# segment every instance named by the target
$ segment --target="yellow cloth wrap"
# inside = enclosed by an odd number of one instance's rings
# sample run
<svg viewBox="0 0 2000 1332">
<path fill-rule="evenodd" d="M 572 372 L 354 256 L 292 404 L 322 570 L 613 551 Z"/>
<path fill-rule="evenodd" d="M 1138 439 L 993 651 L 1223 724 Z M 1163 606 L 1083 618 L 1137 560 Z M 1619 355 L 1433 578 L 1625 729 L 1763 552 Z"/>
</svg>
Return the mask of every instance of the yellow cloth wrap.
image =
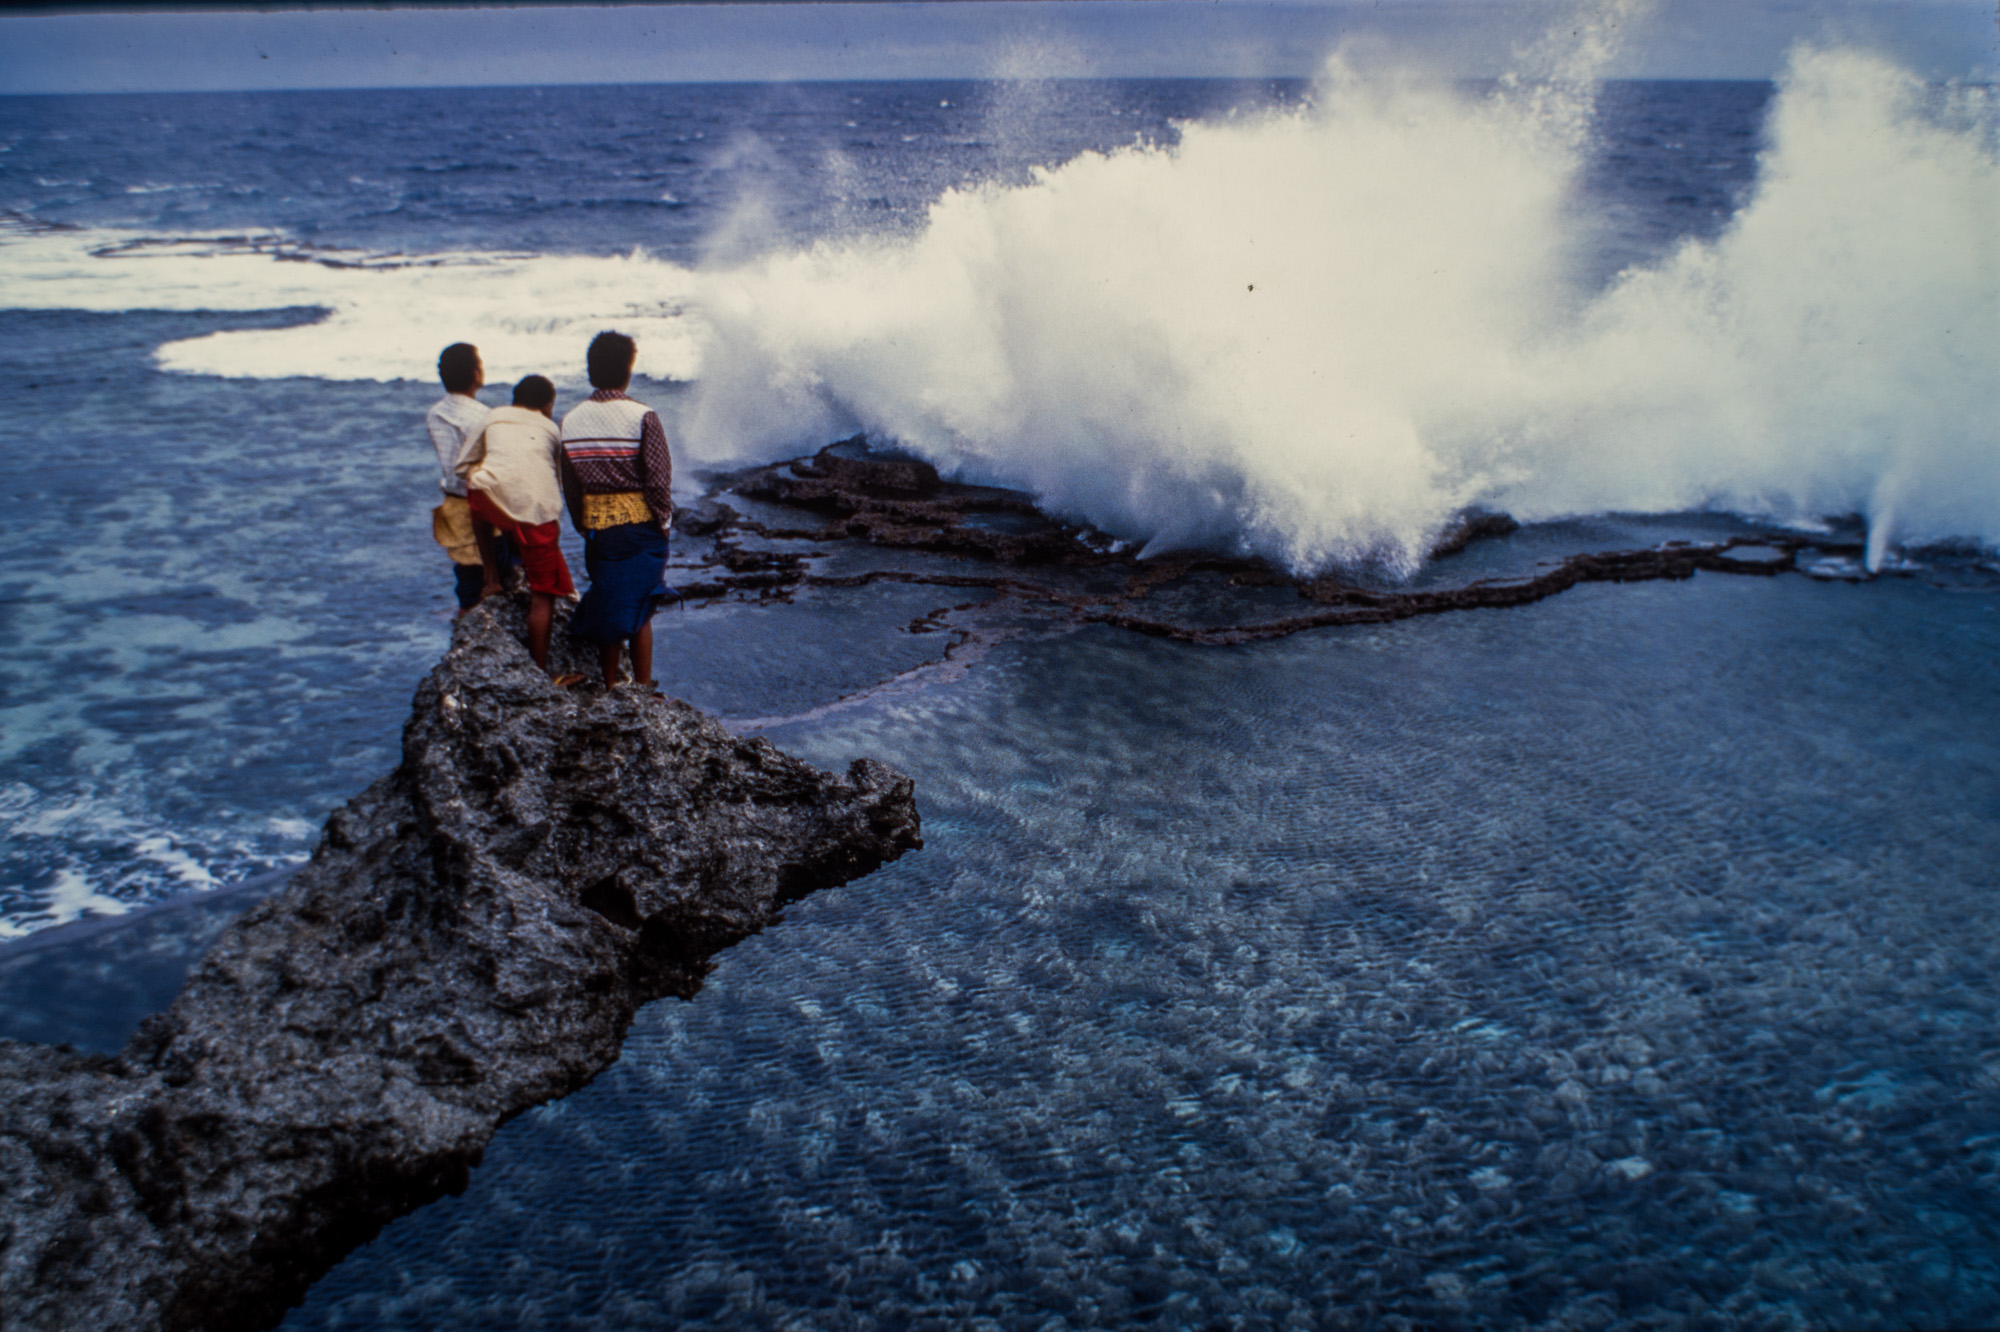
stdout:
<svg viewBox="0 0 2000 1332">
<path fill-rule="evenodd" d="M 656 523 L 653 514 L 641 492 L 616 492 L 583 495 L 584 526 L 592 531 L 632 523 Z"/>
<path fill-rule="evenodd" d="M 473 521 L 467 499 L 461 496 L 445 495 L 441 504 L 433 509 L 433 538 L 456 564 L 474 566 L 482 564 L 473 527 Z"/>
</svg>

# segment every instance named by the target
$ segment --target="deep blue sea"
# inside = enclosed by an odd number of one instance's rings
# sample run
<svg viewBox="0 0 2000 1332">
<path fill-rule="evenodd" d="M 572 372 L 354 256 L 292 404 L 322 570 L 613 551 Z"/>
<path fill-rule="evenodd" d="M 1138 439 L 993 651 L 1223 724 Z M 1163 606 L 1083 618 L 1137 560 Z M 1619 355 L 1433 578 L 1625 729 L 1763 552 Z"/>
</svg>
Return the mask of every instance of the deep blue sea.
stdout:
<svg viewBox="0 0 2000 1332">
<path fill-rule="evenodd" d="M 328 811 L 393 765 L 412 688 L 449 639 L 452 580 L 428 532 L 437 472 L 421 427 L 439 346 L 478 341 L 496 382 L 540 370 L 574 403 L 591 332 L 638 332 L 642 396 L 668 416 L 688 502 L 720 466 L 805 454 L 856 427 L 1152 550 L 1196 546 L 1429 583 L 1773 521 L 1869 532 L 1868 571 L 1586 586 L 1543 602 L 1219 648 L 1172 644 L 948 590 L 886 585 L 692 606 L 659 621 L 667 689 L 829 767 L 872 754 L 916 777 L 927 846 L 727 954 L 698 998 L 649 1007 L 614 1069 L 502 1130 L 468 1190 L 394 1224 L 317 1286 L 286 1328 L 994 1327 L 1937 1328 L 2000 1325 L 2000 583 L 1994 388 L 1990 106 L 1829 58 L 1786 84 L 1615 83 L 1553 107 L 1510 85 L 1404 90 L 1281 82 L 916 83 L 0 98 L 0 372 L 13 391 L 0 529 L 0 934 L 0 1033 L 114 1046 L 123 1016 L 51 1011 L 6 978 L 10 948 L 91 967 L 93 938 L 44 928 L 183 898 L 299 862 Z M 1407 556 L 1466 502 L 1518 512 L 1521 532 L 1429 566 Z M 956 604 L 949 635 L 911 627 Z"/>
</svg>

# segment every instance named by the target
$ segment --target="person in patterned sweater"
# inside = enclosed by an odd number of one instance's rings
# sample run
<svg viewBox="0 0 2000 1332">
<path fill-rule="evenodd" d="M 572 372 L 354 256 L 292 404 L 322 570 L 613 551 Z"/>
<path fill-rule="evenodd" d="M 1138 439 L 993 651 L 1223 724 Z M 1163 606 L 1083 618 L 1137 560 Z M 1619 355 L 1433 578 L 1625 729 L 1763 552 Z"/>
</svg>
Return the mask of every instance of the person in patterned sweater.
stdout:
<svg viewBox="0 0 2000 1332">
<path fill-rule="evenodd" d="M 561 465 L 565 498 L 572 520 L 585 542 L 585 569 L 589 585 L 570 622 L 570 634 L 598 645 L 605 687 L 619 684 L 621 648 L 629 648 L 634 685 L 657 694 L 652 671 L 652 619 L 658 600 L 668 592 L 663 583 L 673 511 L 671 496 L 672 463 L 664 431 L 656 412 L 627 396 L 637 346 L 629 336 L 609 331 L 596 335 L 587 351 L 587 371 L 594 393 L 562 418 Z"/>
</svg>

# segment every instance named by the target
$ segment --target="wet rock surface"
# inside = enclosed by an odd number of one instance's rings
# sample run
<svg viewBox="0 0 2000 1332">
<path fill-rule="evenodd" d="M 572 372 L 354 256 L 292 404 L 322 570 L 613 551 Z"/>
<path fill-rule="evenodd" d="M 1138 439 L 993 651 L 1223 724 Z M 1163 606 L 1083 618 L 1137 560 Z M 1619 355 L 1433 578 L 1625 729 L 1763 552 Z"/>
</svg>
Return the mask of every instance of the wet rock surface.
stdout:
<svg viewBox="0 0 2000 1332">
<path fill-rule="evenodd" d="M 717 952 L 776 921 L 787 902 L 858 877 L 922 844 L 911 781 L 878 763 L 860 759 L 840 778 L 729 732 L 691 707 L 630 688 L 555 690 L 521 646 L 520 606 L 496 600 L 459 622 L 452 648 L 416 693 L 401 766 L 331 816 L 316 853 L 287 886 L 226 929 L 168 1009 L 147 1019 L 119 1057 L 0 1040 L 0 1323 L 18 1328 L 250 1328 L 271 1326 L 317 1276 L 393 1218 L 464 1185 L 493 1132 L 513 1114 L 578 1089 L 615 1060 L 637 1008 L 656 997 L 694 995 Z"/>
<path fill-rule="evenodd" d="M 690 597 L 787 597 L 796 588 L 890 582 L 982 589 L 1085 623 L 1100 623 L 1195 644 L 1238 644 L 1339 625 L 1383 622 L 1451 611 L 1526 605 L 1585 583 L 1687 579 L 1699 571 L 1762 576 L 1819 570 L 1833 563 L 1861 578 L 1863 543 L 1856 534 L 1756 530 L 1706 542 L 1677 540 L 1646 548 L 1568 554 L 1525 573 L 1413 589 L 1348 571 L 1305 578 L 1260 560 L 1192 551 L 1144 557 L 1102 531 L 1042 514 L 1027 494 L 947 481 L 924 461 L 873 448 L 863 436 L 830 445 L 812 456 L 720 476 L 715 491 L 682 519 L 681 531 L 715 541 L 701 576 L 681 590 Z M 1291 612 L 1190 617 L 1173 607 L 1169 594 L 1196 576 L 1220 577 L 1230 588 L 1290 590 L 1304 606 Z M 887 568 L 844 573 L 817 568 L 816 552 L 777 545 L 857 543 L 961 558 L 953 569 Z M 1479 542 L 1510 536 L 1520 525 L 1507 514 L 1469 510 L 1441 531 L 1430 549 L 1433 562 L 1448 561 Z"/>
</svg>

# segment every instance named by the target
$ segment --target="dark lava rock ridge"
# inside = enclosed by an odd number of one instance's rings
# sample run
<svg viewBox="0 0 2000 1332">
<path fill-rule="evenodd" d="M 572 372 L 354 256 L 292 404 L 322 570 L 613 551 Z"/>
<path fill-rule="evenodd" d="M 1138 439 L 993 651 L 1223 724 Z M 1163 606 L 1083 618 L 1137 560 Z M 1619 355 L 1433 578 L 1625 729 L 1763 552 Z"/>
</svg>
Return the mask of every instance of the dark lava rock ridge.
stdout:
<svg viewBox="0 0 2000 1332">
<path fill-rule="evenodd" d="M 885 582 L 982 589 L 1021 603 L 1037 603 L 1081 624 L 1100 623 L 1190 643 L 1225 645 L 1282 637 L 1310 629 L 1532 603 L 1585 583 L 1686 579 L 1699 572 L 1768 576 L 1801 571 L 1805 556 L 1855 561 L 1864 549 L 1858 537 L 1762 529 L 1711 542 L 1674 540 L 1649 548 L 1576 553 L 1523 574 L 1422 588 L 1388 586 L 1336 572 L 1306 578 L 1253 557 L 1184 550 L 1145 558 L 1095 528 L 1043 514 L 1029 495 L 1005 489 L 948 482 L 927 462 L 873 447 L 864 435 L 828 445 L 815 455 L 715 476 L 716 490 L 680 518 L 679 531 L 716 541 L 705 572 L 682 590 L 686 596 L 784 598 L 801 586 L 839 587 Z M 1148 603 L 1197 574 L 1220 575 L 1231 587 L 1290 589 L 1306 606 L 1297 612 L 1203 624 Z M 875 569 L 853 573 L 821 572 L 811 551 L 755 548 L 744 539 L 829 546 L 851 542 L 959 558 L 955 569 Z M 1474 509 L 1462 513 L 1434 539 L 1428 558 L 1445 561 L 1478 541 L 1506 537 L 1520 526 L 1510 515 Z M 730 502 L 737 497 L 797 515 L 797 522 L 752 516 Z M 1075 576 L 1094 573 L 1101 587 L 1085 587 Z"/>
<path fill-rule="evenodd" d="M 495 599 L 458 622 L 451 648 L 416 693 L 399 767 L 332 815 L 314 855 L 282 892 L 251 909 L 223 933 L 168 1009 L 147 1019 L 118 1058 L 0 1040 L 0 1325 L 10 1329 L 246 1329 L 271 1327 L 318 1276 L 393 1218 L 464 1185 L 493 1132 L 512 1115 L 580 1088 L 615 1060 L 638 1007 L 661 996 L 693 996 L 717 952 L 776 921 L 785 905 L 816 889 L 848 882 L 922 844 L 911 780 L 865 758 L 839 778 L 723 728 L 693 708 L 630 688 L 557 690 L 527 657 L 515 600 Z"/>
</svg>

